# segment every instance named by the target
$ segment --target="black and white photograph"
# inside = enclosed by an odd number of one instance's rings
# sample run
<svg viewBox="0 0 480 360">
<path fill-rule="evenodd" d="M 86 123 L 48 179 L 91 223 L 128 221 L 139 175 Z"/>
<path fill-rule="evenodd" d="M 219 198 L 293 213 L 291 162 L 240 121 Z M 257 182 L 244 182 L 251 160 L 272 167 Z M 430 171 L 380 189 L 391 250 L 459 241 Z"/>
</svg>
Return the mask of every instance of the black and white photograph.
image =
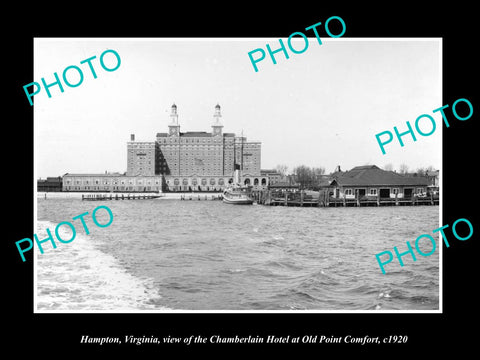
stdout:
<svg viewBox="0 0 480 360">
<path fill-rule="evenodd" d="M 32 348 L 32 356 L 132 356 L 136 358 L 247 353 L 252 356 L 338 357 L 380 355 L 433 356 L 452 350 L 467 354 L 476 344 L 476 332 L 469 328 L 475 314 L 478 238 L 476 199 L 476 140 L 479 112 L 476 85 L 475 9 L 467 3 L 424 5 L 417 3 L 262 3 L 254 3 L 68 4 L 33 4 L 5 13 L 11 21 L 4 21 L 4 122 L 3 185 L 4 273 L 5 351 Z"/>
<path fill-rule="evenodd" d="M 441 226 L 439 207 L 440 200 L 442 144 L 441 114 L 431 112 L 442 105 L 441 89 L 442 79 L 441 39 L 322 39 L 298 36 L 284 44 L 273 38 L 191 39 L 63 39 L 49 38 L 35 39 L 35 78 L 47 84 L 34 98 L 37 229 L 40 246 L 35 246 L 36 312 L 75 311 L 139 312 L 144 311 L 437 311 L 441 309 L 439 252 L 428 238 L 418 242 L 418 249 L 400 256 L 416 238 L 431 233 Z M 267 43 L 271 50 L 255 71 L 248 52 L 264 48 Z M 92 212 L 99 206 L 107 206 L 94 214 L 100 224 L 111 223 L 108 227 L 97 227 Z M 420 114 L 431 114 L 435 121 L 419 118 Z M 308 48 L 303 54 L 294 54 L 291 49 Z M 81 84 L 76 87 L 60 87 L 60 83 Z M 56 69 L 61 81 L 52 85 Z"/>
</svg>

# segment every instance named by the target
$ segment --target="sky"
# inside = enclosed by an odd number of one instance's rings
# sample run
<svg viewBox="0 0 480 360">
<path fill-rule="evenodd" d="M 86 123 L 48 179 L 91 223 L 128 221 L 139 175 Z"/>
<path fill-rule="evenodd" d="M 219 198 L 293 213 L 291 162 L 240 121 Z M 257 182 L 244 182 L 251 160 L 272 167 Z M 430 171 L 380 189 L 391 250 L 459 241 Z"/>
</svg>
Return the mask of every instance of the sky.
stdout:
<svg viewBox="0 0 480 360">
<path fill-rule="evenodd" d="M 259 71 L 255 72 L 247 53 L 258 48 L 266 49 L 266 43 L 273 49 L 279 48 L 278 38 L 218 38 L 192 39 L 170 38 L 35 38 L 34 43 L 34 81 L 40 83 L 43 77 L 47 84 L 54 82 L 54 71 L 61 78 L 65 68 L 73 64 L 83 70 L 84 80 L 78 87 L 68 87 L 63 83 L 64 93 L 56 86 L 50 87 L 51 99 L 43 88 L 34 98 L 34 158 L 37 178 L 75 173 L 126 172 L 126 144 L 134 133 L 137 141 L 155 141 L 156 132 L 167 132 L 171 105 L 177 105 L 181 131 L 211 131 L 215 105 L 220 103 L 224 132 L 243 134 L 249 140 L 262 141 L 261 169 L 271 169 L 280 164 L 287 165 L 290 172 L 297 165 L 324 167 L 329 174 L 340 164 L 342 171 L 368 164 L 382 167 L 390 163 L 397 171 L 402 163 L 412 169 L 431 166 L 440 169 L 442 156 L 442 115 L 432 111 L 442 106 L 442 87 L 441 38 L 411 39 L 376 39 L 322 38 L 322 45 L 310 37 L 308 49 L 300 54 L 293 54 L 288 48 L 289 60 L 280 52 L 275 55 L 278 64 L 273 64 L 268 54 L 263 61 L 257 63 Z M 385 146 L 386 154 L 382 153 L 374 135 L 384 131 L 393 131 L 394 125 L 402 132 L 407 130 L 406 120 L 414 127 L 415 121 L 422 114 L 432 115 L 438 127 L 431 136 L 423 137 L 416 133 L 416 143 L 409 134 L 403 137 L 404 147 L 396 140 Z M 119 68 L 111 73 L 103 70 L 99 62 L 100 55 L 107 49 L 115 50 L 122 59 Z M 98 78 L 94 79 L 88 65 L 79 62 L 96 55 L 92 62 Z M 117 62 L 110 52 L 104 58 L 106 66 L 113 67 Z M 432 128 L 424 118 L 419 127 L 426 133 Z M 69 70 L 68 79 L 73 83 L 78 81 L 75 70 Z M 291 43 L 297 50 L 304 46 L 303 39 Z"/>
</svg>

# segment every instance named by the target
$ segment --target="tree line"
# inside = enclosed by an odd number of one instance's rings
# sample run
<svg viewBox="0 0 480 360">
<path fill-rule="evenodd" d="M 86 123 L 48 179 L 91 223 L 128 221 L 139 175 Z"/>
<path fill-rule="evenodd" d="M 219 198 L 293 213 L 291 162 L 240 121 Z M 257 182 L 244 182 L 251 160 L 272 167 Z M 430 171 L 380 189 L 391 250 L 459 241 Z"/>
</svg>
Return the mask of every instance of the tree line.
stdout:
<svg viewBox="0 0 480 360">
<path fill-rule="evenodd" d="M 325 174 L 325 167 L 311 167 L 304 165 L 300 165 L 293 168 L 290 174 L 287 173 L 288 169 L 287 165 L 277 165 L 276 170 L 282 177 L 291 176 L 295 183 L 299 184 L 301 188 L 308 188 L 313 189 L 318 187 L 321 181 L 321 177 Z"/>
</svg>

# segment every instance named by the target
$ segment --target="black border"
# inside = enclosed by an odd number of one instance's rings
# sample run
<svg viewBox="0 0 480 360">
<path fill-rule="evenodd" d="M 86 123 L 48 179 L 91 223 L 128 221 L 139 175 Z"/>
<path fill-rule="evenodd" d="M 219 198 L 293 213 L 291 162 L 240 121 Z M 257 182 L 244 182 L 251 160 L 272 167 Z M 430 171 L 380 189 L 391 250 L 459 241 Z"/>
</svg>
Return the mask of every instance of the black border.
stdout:
<svg viewBox="0 0 480 360">
<path fill-rule="evenodd" d="M 6 202 L 4 252 L 7 263 L 6 271 L 7 290 L 4 294 L 8 334 L 5 342 L 9 348 L 21 350 L 28 346 L 35 356 L 59 354 L 67 355 L 98 352 L 105 354 L 113 351 L 121 353 L 152 351 L 158 355 L 167 352 L 226 350 L 231 353 L 246 350 L 257 352 L 276 350 L 297 355 L 300 350 L 310 350 L 314 354 L 379 351 L 385 355 L 402 352 L 411 356 L 421 353 L 432 355 L 450 348 L 472 349 L 476 340 L 469 324 L 475 311 L 476 271 L 475 260 L 478 248 L 478 215 L 474 212 L 476 171 L 475 130 L 480 109 L 474 83 L 478 77 L 475 35 L 475 3 L 439 3 L 423 8 L 417 3 L 402 2 L 365 5 L 293 3 L 225 3 L 165 4 L 161 3 L 126 5 L 120 3 L 110 4 L 103 9 L 97 4 L 56 8 L 34 4 L 22 9 L 9 10 L 13 21 L 3 24 L 7 50 L 2 60 L 7 80 L 5 104 L 7 108 L 4 158 L 4 186 L 3 198 Z M 30 252 L 25 263 L 21 262 L 14 241 L 33 235 L 33 111 L 25 97 L 22 86 L 33 81 L 33 37 L 265 37 L 286 38 L 292 33 L 336 15 L 341 17 L 347 25 L 346 37 L 443 37 L 443 104 L 451 104 L 459 98 L 467 98 L 474 106 L 474 116 L 467 121 L 452 120 L 450 128 L 443 128 L 443 224 L 452 224 L 457 218 L 468 218 L 475 228 L 473 238 L 464 242 L 453 240 L 449 249 L 443 247 L 443 314 L 153 314 L 33 314 L 33 259 Z M 106 345 L 100 346 L 80 344 L 81 335 L 95 336 L 153 335 L 160 337 L 168 335 L 183 337 L 192 335 L 253 336 L 302 336 L 308 334 L 375 336 L 408 335 L 409 341 L 403 345 L 358 346 L 338 344 L 330 345 L 222 345 L 120 346 Z M 446 114 L 453 119 L 448 108 Z"/>
</svg>

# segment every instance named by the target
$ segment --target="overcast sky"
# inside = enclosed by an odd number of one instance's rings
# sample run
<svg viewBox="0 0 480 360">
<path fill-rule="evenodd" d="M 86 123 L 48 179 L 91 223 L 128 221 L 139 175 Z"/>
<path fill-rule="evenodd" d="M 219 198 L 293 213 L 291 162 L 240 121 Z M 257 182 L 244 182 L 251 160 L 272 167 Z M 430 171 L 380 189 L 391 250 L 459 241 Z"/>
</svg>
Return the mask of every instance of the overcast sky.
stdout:
<svg viewBox="0 0 480 360">
<path fill-rule="evenodd" d="M 64 85 L 64 94 L 55 86 L 50 88 L 53 98 L 48 98 L 44 89 L 34 97 L 36 177 L 58 176 L 68 173 L 126 172 L 126 143 L 134 132 L 138 141 L 154 141 L 157 132 L 167 132 L 171 104 L 177 104 L 181 131 L 211 131 L 215 104 L 221 104 L 224 132 L 243 133 L 248 139 L 262 141 L 262 169 L 269 169 L 283 163 L 291 169 L 296 165 L 323 166 L 329 174 L 339 164 L 344 171 L 358 165 L 373 164 L 381 167 L 391 163 L 397 170 L 402 163 L 413 169 L 429 166 L 440 167 L 442 122 L 440 113 L 433 114 L 432 110 L 442 106 L 441 39 L 322 39 L 323 45 L 319 45 L 315 38 L 309 38 L 309 47 L 303 54 L 294 54 L 290 51 L 288 61 L 281 52 L 276 54 L 276 65 L 267 57 L 257 64 L 259 71 L 255 72 L 247 53 L 268 43 L 275 50 L 278 46 L 278 38 L 234 39 L 103 39 L 41 38 L 34 41 L 34 81 L 52 83 L 56 71 L 60 78 L 65 67 L 75 64 L 83 70 L 84 82 L 74 89 Z M 386 155 L 382 154 L 374 135 L 398 127 L 401 132 L 407 130 L 405 122 L 409 120 L 413 127 L 417 116 L 427 113 L 437 120 L 437 130 L 429 137 L 418 136 L 415 143 L 410 136 L 404 136 L 405 147 L 400 147 L 397 140 L 386 146 Z M 106 72 L 100 66 L 99 57 L 107 48 L 117 51 L 121 58 L 121 65 L 116 71 Z M 93 64 L 98 78 L 94 80 L 87 64 L 80 65 L 80 61 L 95 56 Z M 104 61 L 115 64 L 113 54 L 107 54 Z M 304 44 L 301 38 L 294 46 L 300 50 Z M 68 73 L 71 82 L 75 82 L 74 70 Z M 426 123 L 420 126 L 427 132 L 431 126 Z"/>
</svg>

